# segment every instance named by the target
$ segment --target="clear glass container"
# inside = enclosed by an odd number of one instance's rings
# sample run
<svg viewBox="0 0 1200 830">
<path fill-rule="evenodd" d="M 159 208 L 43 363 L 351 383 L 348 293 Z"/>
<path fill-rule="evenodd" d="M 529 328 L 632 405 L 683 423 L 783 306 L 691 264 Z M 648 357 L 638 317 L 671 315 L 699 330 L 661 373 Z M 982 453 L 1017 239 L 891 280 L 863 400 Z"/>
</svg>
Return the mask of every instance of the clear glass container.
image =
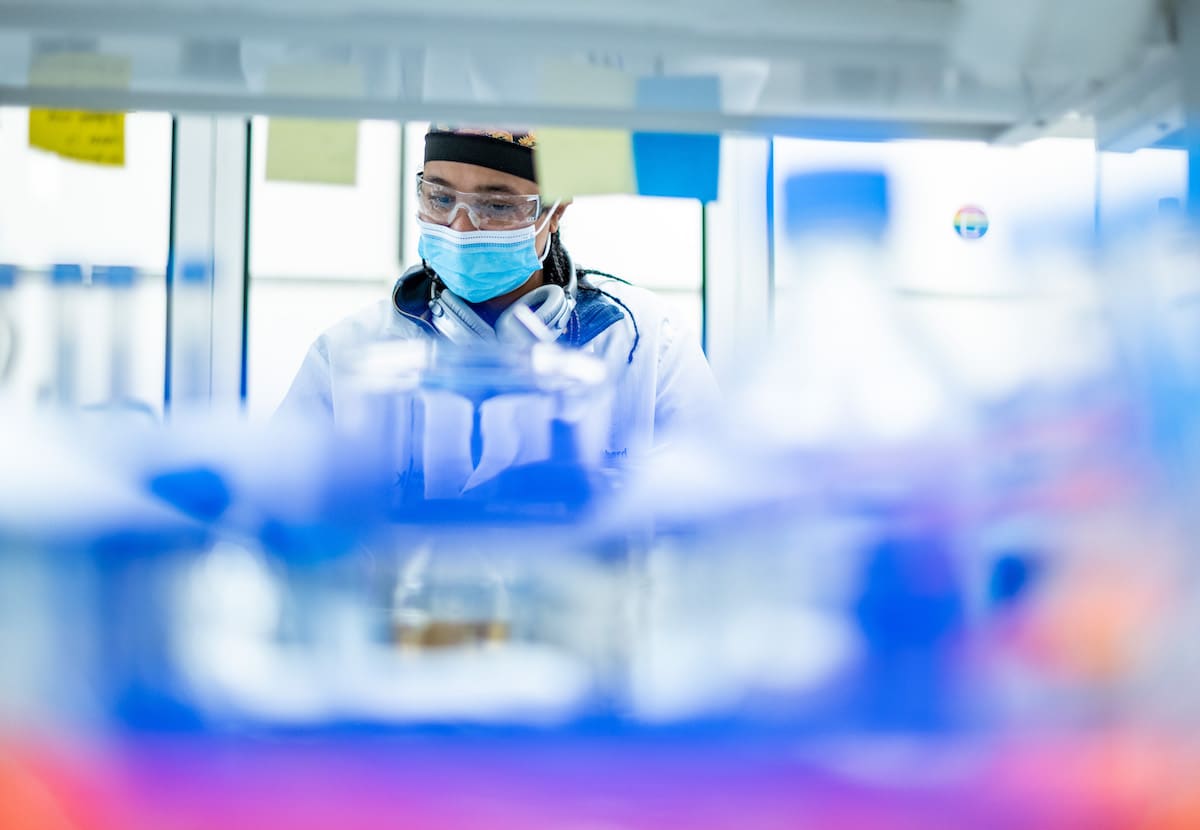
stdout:
<svg viewBox="0 0 1200 830">
<path fill-rule="evenodd" d="M 443 341 L 385 341 L 364 348 L 352 365 L 348 400 L 339 401 L 339 427 L 351 437 L 374 446 L 393 487 L 392 504 L 397 508 L 415 507 L 423 511 L 419 518 L 428 518 L 427 503 L 463 499 L 496 502 L 517 510 L 544 503 L 550 510 L 566 493 L 541 477 L 568 470 L 579 474 L 600 469 L 611 424 L 611 392 L 603 363 L 592 356 L 545 343 L 518 349 L 480 345 L 463 348 Z"/>
<path fill-rule="evenodd" d="M 402 559 L 393 597 L 391 634 L 394 642 L 405 651 L 496 644 L 508 641 L 511 635 L 511 614 L 507 580 L 498 567 L 479 551 L 436 556 L 436 546 L 430 541 Z"/>
</svg>

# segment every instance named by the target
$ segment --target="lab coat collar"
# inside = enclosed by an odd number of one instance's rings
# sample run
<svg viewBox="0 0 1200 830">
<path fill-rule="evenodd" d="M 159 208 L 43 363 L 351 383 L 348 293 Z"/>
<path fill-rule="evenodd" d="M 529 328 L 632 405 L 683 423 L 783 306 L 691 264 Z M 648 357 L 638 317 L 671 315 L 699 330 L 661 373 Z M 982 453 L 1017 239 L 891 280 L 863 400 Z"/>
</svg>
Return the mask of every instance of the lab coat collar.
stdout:
<svg viewBox="0 0 1200 830">
<path fill-rule="evenodd" d="M 626 315 L 616 303 L 597 290 L 581 286 L 577 292 L 577 302 L 567 331 L 560 340 L 566 345 L 581 347 L 590 342 Z M 432 280 L 423 266 L 413 266 L 401 276 L 394 287 L 392 298 L 394 308 L 400 313 L 410 318 L 427 319 Z"/>
</svg>

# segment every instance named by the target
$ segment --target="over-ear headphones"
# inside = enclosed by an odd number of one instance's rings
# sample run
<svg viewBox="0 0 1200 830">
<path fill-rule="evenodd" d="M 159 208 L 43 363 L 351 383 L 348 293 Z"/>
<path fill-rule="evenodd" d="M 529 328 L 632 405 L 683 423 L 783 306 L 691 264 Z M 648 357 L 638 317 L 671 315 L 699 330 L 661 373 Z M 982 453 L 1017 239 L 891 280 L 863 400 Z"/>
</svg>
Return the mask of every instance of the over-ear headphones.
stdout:
<svg viewBox="0 0 1200 830">
<path fill-rule="evenodd" d="M 515 345 L 529 344 L 536 341 L 536 336 L 517 316 L 516 309 L 519 304 L 527 308 L 556 336 L 565 331 L 576 303 L 577 277 L 573 263 L 568 254 L 567 262 L 571 279 L 566 290 L 557 285 L 549 284 L 539 286 L 518 299 L 510 307 L 500 314 L 494 326 L 488 325 L 466 301 L 444 288 L 430 300 L 429 305 L 432 323 L 439 333 L 456 344 L 469 344 L 479 342 L 498 342 Z"/>
</svg>

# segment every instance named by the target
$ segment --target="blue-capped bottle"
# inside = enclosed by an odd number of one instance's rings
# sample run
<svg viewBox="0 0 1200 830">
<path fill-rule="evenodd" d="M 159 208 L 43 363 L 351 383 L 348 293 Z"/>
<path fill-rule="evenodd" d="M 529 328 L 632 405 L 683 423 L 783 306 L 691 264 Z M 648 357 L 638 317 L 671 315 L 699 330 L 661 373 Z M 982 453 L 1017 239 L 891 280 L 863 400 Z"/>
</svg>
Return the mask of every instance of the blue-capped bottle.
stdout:
<svg viewBox="0 0 1200 830">
<path fill-rule="evenodd" d="M 199 259 L 189 259 L 184 261 L 179 269 L 175 286 L 173 315 L 175 342 L 171 351 L 171 359 L 178 362 L 177 370 L 171 370 L 170 406 L 174 410 L 205 410 L 210 400 L 210 364 L 211 310 L 209 302 L 213 276 L 212 269 L 207 261 Z"/>
<path fill-rule="evenodd" d="M 103 327 L 103 343 L 92 344 L 103 364 L 98 370 L 104 382 L 96 405 L 108 411 L 137 412 L 156 418 L 154 411 L 145 401 L 138 399 L 135 390 L 136 351 L 134 339 L 139 330 L 136 319 L 135 292 L 138 276 L 137 270 L 129 266 L 95 266 L 92 271 L 91 286 L 99 301 L 97 311 Z"/>
<path fill-rule="evenodd" d="M 19 338 L 16 317 L 12 307 L 11 297 L 16 286 L 17 268 L 13 265 L 0 263 L 0 392 L 8 388 L 15 369 Z"/>
<path fill-rule="evenodd" d="M 85 284 L 83 268 L 79 264 L 61 263 L 52 266 L 51 273 L 52 335 L 52 380 L 48 391 L 51 402 L 60 409 L 72 409 L 79 403 L 80 391 L 80 368 L 82 344 L 80 334 L 84 318 Z"/>
<path fill-rule="evenodd" d="M 966 424 L 966 410 L 953 378 L 895 296 L 897 261 L 890 247 L 890 194 L 888 178 L 880 171 L 851 169 L 805 172 L 794 175 L 784 183 L 782 209 L 777 217 L 773 348 L 763 358 L 763 376 L 751 383 L 752 403 L 765 433 L 787 442 L 816 446 L 903 441 L 921 435 L 948 435 Z"/>
</svg>

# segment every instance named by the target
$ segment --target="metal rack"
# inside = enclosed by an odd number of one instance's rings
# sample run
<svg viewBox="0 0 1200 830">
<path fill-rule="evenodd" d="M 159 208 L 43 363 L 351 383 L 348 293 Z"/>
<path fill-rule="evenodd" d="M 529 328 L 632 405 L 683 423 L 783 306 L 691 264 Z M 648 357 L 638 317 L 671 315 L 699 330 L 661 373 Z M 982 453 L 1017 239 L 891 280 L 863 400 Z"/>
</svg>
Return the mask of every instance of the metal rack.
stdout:
<svg viewBox="0 0 1200 830">
<path fill-rule="evenodd" d="M 1177 54 L 1190 29 L 1191 0 L 1166 3 L 1141 0 L 995 2 L 991 0 L 866 0 L 641 2 L 584 0 L 568 4 L 531 0 L 495 5 L 472 0 L 447 6 L 403 0 L 205 2 L 201 0 L 127 0 L 117 4 L 61 0 L 0 0 L 0 103 L 206 113 L 562 124 L 838 138 L 930 137 L 1017 141 L 1055 130 L 1086 131 L 1094 118 L 1100 139 L 1124 150 L 1140 138 L 1148 144 L 1182 127 L 1184 65 Z M 638 75 L 715 75 L 721 80 L 721 106 L 668 112 L 631 106 L 592 105 L 585 90 L 571 103 L 546 98 L 535 79 L 563 63 L 607 66 Z M 132 74 L 127 89 L 30 85 L 28 68 L 39 53 L 65 46 L 130 57 Z M 265 67 L 297 58 L 353 66 L 362 76 L 362 90 L 342 96 L 279 92 L 264 82 Z"/>
</svg>

